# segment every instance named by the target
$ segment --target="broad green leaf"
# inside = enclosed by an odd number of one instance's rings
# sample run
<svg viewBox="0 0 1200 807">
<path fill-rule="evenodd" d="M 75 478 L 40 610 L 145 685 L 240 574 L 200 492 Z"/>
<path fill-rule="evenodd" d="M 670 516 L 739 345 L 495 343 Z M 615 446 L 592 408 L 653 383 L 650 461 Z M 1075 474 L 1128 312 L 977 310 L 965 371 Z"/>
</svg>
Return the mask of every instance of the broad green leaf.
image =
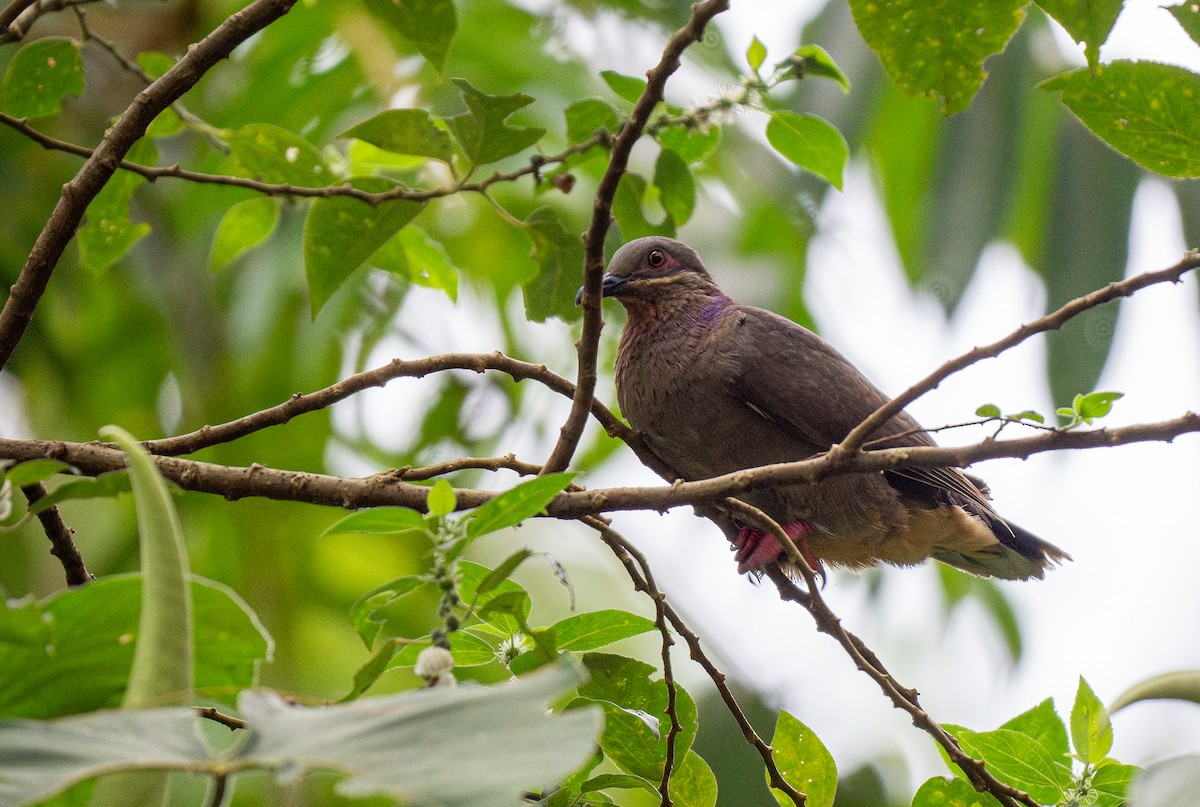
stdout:
<svg viewBox="0 0 1200 807">
<path fill-rule="evenodd" d="M 372 648 L 386 621 L 378 612 L 390 606 L 422 585 L 431 583 L 430 579 L 424 576 L 405 576 L 387 582 L 360 596 L 351 606 L 349 616 L 351 623 L 368 649 Z"/>
<path fill-rule="evenodd" d="M 1200 670 L 1181 670 L 1158 675 L 1137 683 L 1118 696 L 1109 708 L 1109 713 L 1114 714 L 1119 710 L 1139 701 L 1160 699 L 1181 700 L 1200 704 Z"/>
<path fill-rule="evenodd" d="M 480 599 L 475 608 L 475 614 L 490 623 L 514 633 L 525 625 L 531 608 L 531 599 L 525 591 L 503 591 L 487 597 L 488 591 L 481 588 L 489 578 L 485 578 L 477 589 Z M 493 583 L 492 588 L 496 587 L 499 583 Z"/>
<path fill-rule="evenodd" d="M 1163 7 L 1173 15 L 1176 20 L 1194 42 L 1200 45 L 1200 4 L 1192 2 L 1186 2 L 1176 5 Z"/>
<path fill-rule="evenodd" d="M 141 51 L 136 55 L 135 60 L 151 77 L 157 79 L 166 73 L 177 62 L 174 58 L 165 53 L 157 51 Z"/>
<path fill-rule="evenodd" d="M 752 36 L 751 42 L 747 48 L 746 55 L 747 62 L 752 71 L 757 74 L 765 60 L 767 53 L 766 47 L 756 36 Z"/>
<path fill-rule="evenodd" d="M 669 793 L 676 807 L 715 807 L 717 799 L 717 781 L 709 766 L 694 750 L 688 749 L 682 757 L 676 756 L 676 766 L 669 783 Z"/>
<path fill-rule="evenodd" d="M 511 554 L 481 581 L 477 587 L 477 591 L 481 594 L 485 593 L 498 585 L 504 580 L 508 579 L 519 565 L 534 554 L 532 550 L 522 549 Z"/>
<path fill-rule="evenodd" d="M 661 149 L 655 165 L 654 184 L 659 190 L 662 205 L 677 226 L 681 226 L 689 220 L 695 206 L 696 196 L 695 180 L 686 162 L 676 153 L 668 149 Z"/>
<path fill-rule="evenodd" d="M 486 592 L 479 592 L 479 585 L 493 572 L 489 568 L 467 561 L 457 561 L 458 593 L 463 605 L 473 606 L 477 615 L 486 608 L 492 600 L 503 597 L 500 604 L 489 611 L 487 621 L 510 637 L 522 630 L 522 623 L 528 616 L 531 602 L 528 594 L 524 588 L 510 579 L 505 579 Z"/>
<path fill-rule="evenodd" d="M 18 614 L 24 620 L 7 631 L 14 635 L 33 613 L 44 632 L 21 630 L 26 636 L 10 635 L 0 643 L 0 666 L 7 682 L 0 689 L 0 716 L 48 718 L 118 706 L 128 680 L 134 653 L 143 583 L 139 574 L 107 576 L 80 588 L 63 590 L 35 605 L 25 605 Z M 273 641 L 246 603 L 225 585 L 192 576 L 190 582 L 196 637 L 194 685 L 201 696 L 232 705 L 237 692 L 256 683 L 258 663 L 271 658 Z M 0 638 L 5 636 L 4 624 L 12 625 L 12 611 L 0 608 Z"/>
<path fill-rule="evenodd" d="M 101 273 L 121 258 L 138 241 L 151 232 L 150 224 L 132 222 L 130 218 L 130 204 L 134 191 L 146 181 L 136 173 L 117 170 L 88 206 L 84 222 L 76 234 L 82 263 L 94 272 Z M 150 166 L 157 160 L 157 153 L 150 139 L 143 139 L 134 144 L 125 159 Z"/>
<path fill-rule="evenodd" d="M 655 136 L 661 146 L 677 154 L 689 165 L 700 161 L 715 149 L 720 139 L 720 127 L 712 125 L 702 128 L 679 126 L 672 126 L 659 131 Z"/>
<path fill-rule="evenodd" d="M 617 112 L 606 102 L 598 98 L 585 98 L 572 103 L 564 109 L 564 117 L 566 122 L 568 141 L 573 144 L 583 142 L 602 129 L 614 133 L 620 125 L 620 119 Z"/>
<path fill-rule="evenodd" d="M 993 404 L 986 404 L 977 408 L 975 412 L 976 416 L 983 418 L 999 418 L 1001 413 L 999 408 Z"/>
<path fill-rule="evenodd" d="M 362 696 L 392 664 L 393 660 L 399 652 L 407 647 L 414 647 L 399 639 L 391 639 L 383 643 L 376 649 L 365 663 L 353 674 L 351 690 L 337 702 L 344 703 L 354 701 Z"/>
<path fill-rule="evenodd" d="M 477 666 L 498 661 L 496 648 L 471 631 L 461 629 L 449 633 L 447 637 L 451 645 L 451 651 L 456 668 Z M 394 667 L 409 667 L 414 665 L 421 650 L 428 646 L 427 640 L 422 642 L 404 645 L 396 655 L 391 664 Z"/>
<path fill-rule="evenodd" d="M 264 123 L 252 123 L 228 133 L 226 139 L 233 154 L 249 176 L 269 183 L 288 184 L 301 187 L 320 187 L 330 184 L 335 178 L 316 146 L 301 136 L 277 125 Z"/>
<path fill-rule="evenodd" d="M 1107 38 L 1121 11 L 1123 0 L 1038 0 L 1038 6 L 1062 25 L 1074 41 L 1081 44 L 1086 42 L 1085 55 L 1089 64 L 1094 67 L 1098 63 L 1100 47 Z"/>
<path fill-rule="evenodd" d="M 45 648 L 52 642 L 51 620 L 45 617 L 39 604 L 27 597 L 17 600 L 0 598 L 0 660 L 12 660 L 11 652 L 4 645 L 20 645 Z M 6 676 L 20 675 L 21 670 L 6 665 Z M 5 710 L 1 714 L 9 714 Z"/>
<path fill-rule="evenodd" d="M 651 235 L 665 235 L 670 237 L 675 235 L 675 225 L 668 215 L 661 224 L 655 225 L 647 219 L 643 207 L 647 186 L 645 178 L 633 172 L 627 172 L 621 176 L 613 203 L 612 212 L 620 228 L 622 236 L 628 240 Z"/>
<path fill-rule="evenodd" d="M 126 455 L 138 523 L 142 584 L 142 599 L 132 666 L 122 705 L 129 708 L 189 704 L 193 698 L 194 682 L 193 605 L 188 577 L 188 559 L 182 531 L 170 492 L 146 450 L 127 431 L 115 426 L 105 426 L 99 436 L 115 441 Z"/>
<path fill-rule="evenodd" d="M 409 508 L 385 506 L 358 510 L 336 521 L 321 533 L 322 538 L 347 534 L 387 534 L 404 533 L 412 531 L 428 532 L 428 526 L 423 515 Z"/>
<path fill-rule="evenodd" d="M 653 620 L 625 611 L 611 609 L 578 614 L 567 617 L 553 625 L 559 650 L 578 652 L 598 649 L 618 641 L 657 629 Z"/>
<path fill-rule="evenodd" d="M 967 781 L 957 778 L 933 777 L 922 784 L 914 796 L 911 807 L 998 807 L 999 803 L 991 795 L 978 793 Z"/>
<path fill-rule="evenodd" d="M 1125 396 L 1120 392 L 1096 391 L 1082 396 L 1077 403 L 1075 408 L 1080 417 L 1086 422 L 1090 424 L 1093 419 L 1102 418 L 1108 415 L 1111 411 L 1113 402 Z"/>
<path fill-rule="evenodd" d="M 452 487 L 444 478 L 438 478 L 431 487 L 427 495 L 427 508 L 430 515 L 439 517 L 448 515 L 454 511 L 456 504 L 456 496 Z"/>
<path fill-rule="evenodd" d="M 849 155 L 849 147 L 841 133 L 826 121 L 814 115 L 802 115 L 786 110 L 773 112 L 766 128 L 767 139 L 775 150 L 795 164 L 824 178 L 840 191 L 842 186 L 844 168 Z"/>
<path fill-rule="evenodd" d="M 42 482 L 68 469 L 68 465 L 60 461 L 52 459 L 36 459 L 19 463 L 9 468 L 2 475 L 15 487 L 24 487 L 38 482 Z"/>
<path fill-rule="evenodd" d="M 452 302 L 457 302 L 459 271 L 451 262 L 441 245 L 429 238 L 424 231 L 416 227 L 405 227 L 394 238 L 403 249 L 410 279 L 414 284 L 443 291 Z"/>
<path fill-rule="evenodd" d="M 808 44 L 800 47 L 793 53 L 792 61 L 799 60 L 803 76 L 817 76 L 830 79 L 838 83 L 843 88 L 843 93 L 848 94 L 851 90 L 851 85 L 849 79 L 825 49 L 818 45 Z"/>
<path fill-rule="evenodd" d="M 833 758 L 815 733 L 787 711 L 781 710 L 776 725 L 771 744 L 776 765 L 783 778 L 797 790 L 807 795 L 806 807 L 829 807 L 833 806 L 837 785 L 837 771 Z M 787 805 L 792 802 L 785 794 L 772 788 L 772 794 L 780 805 Z"/>
<path fill-rule="evenodd" d="M 598 702 L 603 707 L 606 719 L 600 743 L 608 758 L 623 770 L 655 782 L 660 779 L 665 755 L 668 720 L 665 714 L 667 695 L 665 683 L 661 679 L 650 680 L 655 668 L 642 662 L 620 656 L 592 653 L 584 656 L 584 662 L 592 678 L 578 689 L 580 698 Z M 696 732 L 696 706 L 690 695 L 676 683 L 676 711 L 683 729 L 676 738 L 675 752 L 677 761 L 690 748 Z"/>
<path fill-rule="evenodd" d="M 339 287 L 377 250 L 420 212 L 425 203 L 401 199 L 393 199 L 373 206 L 351 197 L 328 197 L 315 200 L 310 209 L 304 229 L 304 253 L 312 313 L 314 317 Z M 351 178 L 350 184 L 363 191 L 378 193 L 401 187 L 399 183 L 381 176 Z"/>
<path fill-rule="evenodd" d="M 644 78 L 628 76 L 612 70 L 603 70 L 600 74 L 604 81 L 615 94 L 631 104 L 636 104 L 648 84 Z"/>
<path fill-rule="evenodd" d="M 537 477 L 521 483 L 500 494 L 475 510 L 467 518 L 467 535 L 473 538 L 515 525 L 544 511 L 548 504 L 571 483 L 575 473 L 553 473 Z"/>
<path fill-rule="evenodd" d="M 447 124 L 472 164 L 477 166 L 493 162 L 521 151 L 537 142 L 546 131 L 540 128 L 510 126 L 504 122 L 512 113 L 532 103 L 536 99 L 523 93 L 504 96 L 492 96 L 481 92 L 464 79 L 457 78 L 452 80 L 457 86 L 469 111 L 446 119 Z"/>
<path fill-rule="evenodd" d="M 1076 753 L 1085 764 L 1095 765 L 1102 761 L 1111 749 L 1113 737 L 1109 716 L 1103 704 L 1081 675 L 1070 719 L 1071 740 Z"/>
<path fill-rule="evenodd" d="M 46 496 L 38 500 L 29 510 L 34 515 L 66 501 L 84 499 L 113 497 L 120 493 L 127 493 L 131 490 L 128 470 L 123 469 L 118 471 L 108 472 L 95 477 L 80 477 L 71 479 L 57 486 Z"/>
<path fill-rule="evenodd" d="M 533 245 L 530 255 L 538 267 L 537 274 L 522 285 L 526 317 L 532 321 L 543 322 L 553 316 L 571 322 L 582 315 L 573 301 L 583 273 L 584 251 L 580 234 L 569 232 L 553 207 L 538 207 L 526 219 L 526 233 Z"/>
<path fill-rule="evenodd" d="M 293 777 L 317 770 L 336 770 L 347 776 L 334 789 L 343 796 L 384 795 L 410 803 L 482 807 L 516 803 L 524 792 L 553 787 L 591 756 L 600 719 L 597 709 L 575 709 L 561 715 L 548 715 L 546 705 L 578 682 L 578 673 L 563 664 L 541 673 L 493 687 L 457 686 L 359 700 L 352 703 L 312 707 L 299 706 L 267 690 L 247 690 L 239 696 L 238 708 L 248 724 L 243 742 L 221 753 L 208 747 L 201 738 L 195 711 L 182 708 L 104 711 L 52 721 L 0 720 L 0 758 L 11 760 L 0 774 L 0 803 L 14 807 L 36 804 L 74 783 L 106 773 L 153 769 L 225 774 L 245 769 L 264 769 Z"/>
<path fill-rule="evenodd" d="M 449 164 L 453 155 L 449 132 L 435 125 L 428 111 L 421 109 L 389 109 L 345 131 L 340 136 L 360 139 L 392 153 L 429 157 Z"/>
<path fill-rule="evenodd" d="M 1069 751 L 1067 730 L 1055 709 L 1053 699 L 1048 698 L 1037 705 L 1004 723 L 1000 728 L 1019 732 L 1037 741 L 1055 760 L 1065 762 Z"/>
<path fill-rule="evenodd" d="M 859 29 L 893 81 L 908 94 L 940 95 L 943 99 L 942 110 L 947 115 L 966 110 L 987 75 L 982 65 L 988 57 L 1002 51 L 1024 18 L 1024 0 L 998 0 L 986 3 L 966 3 L 955 0 L 892 0 L 883 4 L 872 0 L 851 0 L 850 6 Z"/>
<path fill-rule="evenodd" d="M 1030 794 L 1037 802 L 1056 805 L 1062 798 L 1065 791 L 1072 786 L 1071 770 L 1057 760 L 1036 740 L 1009 729 L 998 729 L 988 732 L 957 731 L 954 736 L 971 749 L 968 753 L 984 759 L 989 770 L 1001 780 Z"/>
<path fill-rule="evenodd" d="M 214 271 L 221 269 L 236 258 L 265 241 L 275 230 L 279 217 L 279 205 L 272 197 L 260 197 L 239 202 L 228 209 L 218 225 L 215 235 L 209 264 Z"/>
<path fill-rule="evenodd" d="M 607 788 L 622 789 L 640 789 L 655 797 L 659 795 L 655 784 L 642 777 L 629 774 L 620 774 L 604 773 L 593 777 L 584 782 L 580 788 L 581 794 L 602 790 Z"/>
<path fill-rule="evenodd" d="M 58 113 L 66 95 L 80 96 L 84 86 L 84 67 L 78 44 L 67 37 L 45 37 L 25 43 L 12 57 L 0 88 L 0 109 L 17 118 L 33 118 Z"/>
<path fill-rule="evenodd" d="M 1096 67 L 1094 71 L 1083 68 L 1058 75 L 1038 85 L 1044 89 L 1061 92 L 1062 102 L 1098 137 L 1113 148 L 1146 168 L 1168 177 L 1181 178 L 1200 176 L 1200 110 L 1195 99 L 1200 96 L 1200 75 L 1176 66 L 1143 61 L 1120 60 Z"/>
<path fill-rule="evenodd" d="M 1126 795 L 1130 784 L 1141 770 L 1137 766 L 1121 764 L 1110 761 L 1100 763 L 1093 774 L 1091 780 L 1092 787 L 1098 796 L 1092 807 L 1123 807 L 1126 803 Z"/>
<path fill-rule="evenodd" d="M 421 54 L 438 72 L 442 71 L 449 48 L 457 29 L 457 13 L 453 0 L 369 0 L 366 4 L 367 9 L 413 43 Z"/>
</svg>

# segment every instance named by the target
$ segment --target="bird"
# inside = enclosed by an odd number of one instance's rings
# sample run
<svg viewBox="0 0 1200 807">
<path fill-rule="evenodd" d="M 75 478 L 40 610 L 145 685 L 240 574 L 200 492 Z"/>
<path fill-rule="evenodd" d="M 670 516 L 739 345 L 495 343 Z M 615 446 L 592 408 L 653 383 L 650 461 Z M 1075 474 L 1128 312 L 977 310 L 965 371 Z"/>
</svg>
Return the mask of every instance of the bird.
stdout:
<svg viewBox="0 0 1200 807">
<path fill-rule="evenodd" d="M 812 331 L 771 311 L 738 303 L 722 292 L 693 248 L 668 237 L 651 236 L 628 241 L 613 254 L 602 280 L 601 297 L 616 299 L 628 313 L 615 359 L 615 384 L 620 411 L 655 454 L 683 480 L 695 481 L 765 465 L 808 459 L 826 452 L 889 398 L 837 350 Z M 932 558 L 975 575 L 1008 580 L 1042 579 L 1046 570 L 1071 558 L 1065 551 L 1001 517 L 991 506 L 985 482 L 954 467 L 926 469 L 898 468 L 862 474 L 835 475 L 816 482 L 752 489 L 739 496 L 780 524 L 812 568 L 825 577 L 824 563 L 854 571 L 884 563 L 910 567 Z M 758 527 L 736 522 L 728 531 L 740 572 L 760 575 L 774 563 L 790 569 L 778 538 Z M 935 441 L 908 412 L 900 411 L 874 433 L 886 447 L 935 446 Z"/>
</svg>

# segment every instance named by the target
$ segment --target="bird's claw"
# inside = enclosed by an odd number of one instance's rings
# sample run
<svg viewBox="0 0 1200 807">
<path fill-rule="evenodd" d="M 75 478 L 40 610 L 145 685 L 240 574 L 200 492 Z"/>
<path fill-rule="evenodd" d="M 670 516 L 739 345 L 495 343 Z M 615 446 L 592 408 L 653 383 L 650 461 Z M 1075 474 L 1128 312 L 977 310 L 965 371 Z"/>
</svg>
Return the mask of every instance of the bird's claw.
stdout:
<svg viewBox="0 0 1200 807">
<path fill-rule="evenodd" d="M 780 541 L 771 533 L 743 525 L 733 541 L 733 546 L 739 574 L 750 573 L 760 577 L 768 565 L 777 562 L 786 554 Z M 795 521 L 782 525 L 785 532 L 794 542 L 801 555 L 815 575 L 820 578 L 820 584 L 823 589 L 827 579 L 823 564 L 812 552 L 807 539 L 809 525 L 803 521 Z"/>
</svg>

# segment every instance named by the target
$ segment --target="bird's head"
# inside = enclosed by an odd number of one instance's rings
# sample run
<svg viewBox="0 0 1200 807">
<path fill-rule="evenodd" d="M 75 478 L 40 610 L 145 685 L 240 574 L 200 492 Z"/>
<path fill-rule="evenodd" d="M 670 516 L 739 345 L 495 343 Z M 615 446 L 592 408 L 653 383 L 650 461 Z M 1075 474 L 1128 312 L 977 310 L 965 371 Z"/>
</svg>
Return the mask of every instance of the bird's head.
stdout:
<svg viewBox="0 0 1200 807">
<path fill-rule="evenodd" d="M 720 294 L 698 254 L 688 246 L 662 235 L 636 239 L 624 245 L 614 253 L 602 282 L 602 297 L 613 297 L 626 304 L 639 299 L 652 302 L 678 296 L 692 290 Z M 576 303 L 582 300 L 581 288 Z"/>
</svg>

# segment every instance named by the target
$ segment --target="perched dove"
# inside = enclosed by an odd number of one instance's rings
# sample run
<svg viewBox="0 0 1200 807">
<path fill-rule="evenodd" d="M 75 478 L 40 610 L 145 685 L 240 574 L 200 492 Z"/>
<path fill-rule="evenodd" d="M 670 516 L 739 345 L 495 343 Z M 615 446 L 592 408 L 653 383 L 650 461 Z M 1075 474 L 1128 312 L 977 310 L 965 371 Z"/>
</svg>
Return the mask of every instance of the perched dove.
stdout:
<svg viewBox="0 0 1200 807">
<path fill-rule="evenodd" d="M 826 451 L 887 399 L 848 360 L 811 331 L 769 311 L 736 303 L 719 289 L 693 249 L 666 237 L 646 237 L 629 242 L 616 252 L 603 279 L 602 295 L 617 299 L 629 313 L 616 357 L 616 388 L 621 410 L 652 448 L 684 480 L 697 480 L 768 464 L 802 460 Z M 886 562 L 910 566 L 931 557 L 974 574 L 1014 580 L 1040 577 L 1052 563 L 1071 559 L 1067 553 L 1001 518 L 988 504 L 986 485 L 954 468 L 897 470 L 834 476 L 818 483 L 752 490 L 740 496 L 780 523 L 815 570 L 824 563 L 855 569 Z M 734 540 L 740 572 L 757 571 L 780 559 L 782 549 L 776 537 L 744 526 Z M 890 437 L 882 446 L 931 446 L 935 441 L 904 411 L 883 425 L 871 439 Z"/>
</svg>

